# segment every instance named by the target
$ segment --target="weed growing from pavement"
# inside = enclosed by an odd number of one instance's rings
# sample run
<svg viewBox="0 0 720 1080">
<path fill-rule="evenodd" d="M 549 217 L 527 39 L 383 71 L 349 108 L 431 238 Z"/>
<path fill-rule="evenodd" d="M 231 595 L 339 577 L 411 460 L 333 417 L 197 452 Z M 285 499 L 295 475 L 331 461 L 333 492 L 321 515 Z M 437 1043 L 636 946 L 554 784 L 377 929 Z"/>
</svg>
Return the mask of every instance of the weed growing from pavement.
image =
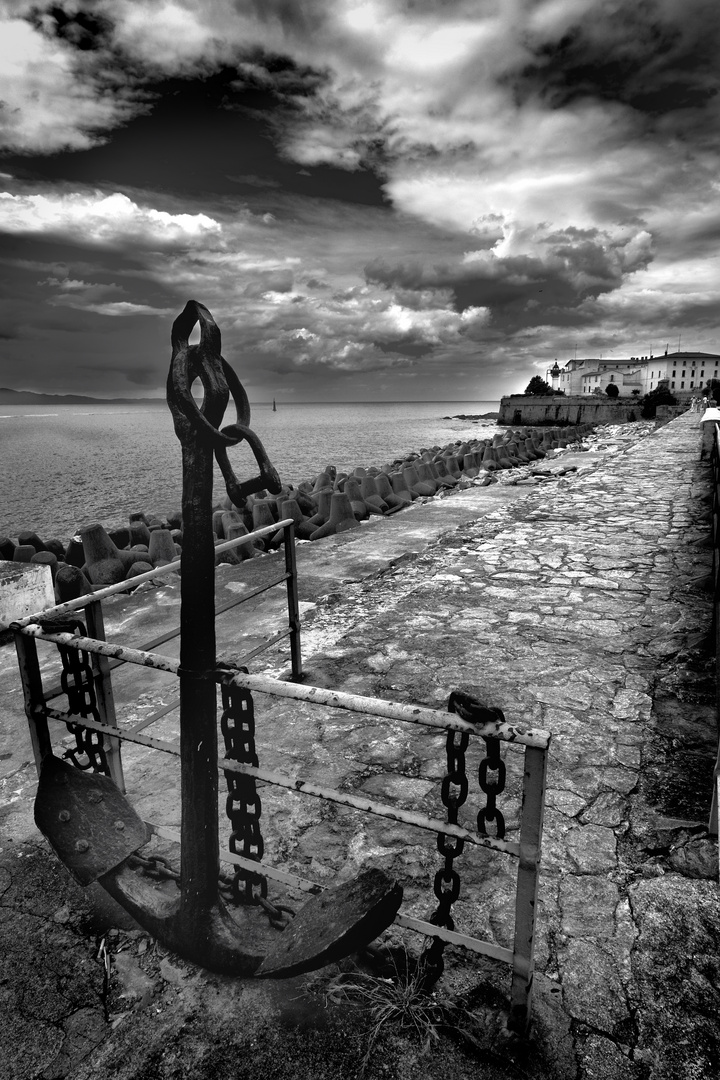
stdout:
<svg viewBox="0 0 720 1080">
<path fill-rule="evenodd" d="M 387 978 L 360 971 L 339 974 L 332 979 L 325 989 L 326 1005 L 353 1005 L 368 1011 L 370 1024 L 366 1032 L 367 1044 L 361 1062 L 359 1077 L 363 1076 L 379 1038 L 384 1034 L 406 1034 L 420 1044 L 422 1052 L 426 1052 L 432 1044 L 438 1042 L 444 1019 L 442 1008 L 423 986 L 423 967 L 407 957 L 400 966 L 393 957 L 394 976 Z"/>
</svg>

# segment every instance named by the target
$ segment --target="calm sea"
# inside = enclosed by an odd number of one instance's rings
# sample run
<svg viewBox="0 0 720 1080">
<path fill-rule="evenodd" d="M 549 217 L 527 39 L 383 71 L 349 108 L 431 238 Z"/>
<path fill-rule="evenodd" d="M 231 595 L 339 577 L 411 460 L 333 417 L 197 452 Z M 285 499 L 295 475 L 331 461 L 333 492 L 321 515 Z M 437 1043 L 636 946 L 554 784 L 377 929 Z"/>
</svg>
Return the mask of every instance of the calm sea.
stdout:
<svg viewBox="0 0 720 1080">
<path fill-rule="evenodd" d="M 79 528 L 98 520 L 108 527 L 126 522 L 129 512 L 142 511 L 163 515 L 181 505 L 181 452 L 166 403 L 156 405 L 58 406 L 0 406 L 0 461 L 2 465 L 2 505 L 0 509 L 0 535 L 15 537 L 20 530 L 33 529 L 44 539 L 55 537 L 65 541 Z M 433 445 L 443 445 L 494 429 L 495 421 L 469 422 L 445 418 L 458 414 L 479 414 L 498 410 L 499 401 L 465 401 L 426 403 L 279 404 L 275 413 L 270 404 L 253 404 L 251 422 L 285 484 L 313 478 L 329 463 L 341 470 L 382 464 Z M 256 474 L 255 462 L 244 443 L 228 452 L 239 481 Z M 213 497 L 218 500 L 225 494 L 222 478 L 217 471 Z M 225 423 L 235 418 L 228 412 Z"/>
</svg>

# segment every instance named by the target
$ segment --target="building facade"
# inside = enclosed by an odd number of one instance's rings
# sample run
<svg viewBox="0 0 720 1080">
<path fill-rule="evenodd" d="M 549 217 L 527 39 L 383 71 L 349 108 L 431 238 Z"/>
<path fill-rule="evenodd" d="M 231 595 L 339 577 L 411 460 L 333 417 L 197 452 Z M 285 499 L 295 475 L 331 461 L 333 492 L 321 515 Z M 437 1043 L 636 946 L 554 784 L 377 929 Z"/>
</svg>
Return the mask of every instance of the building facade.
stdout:
<svg viewBox="0 0 720 1080">
<path fill-rule="evenodd" d="M 669 390 L 676 395 L 697 396 L 710 378 L 720 378 L 720 355 L 700 352 L 680 351 L 657 357 L 652 356 L 632 357 L 626 360 L 598 359 L 589 358 L 569 360 L 562 368 L 557 361 L 545 376 L 555 390 L 563 390 L 567 394 L 591 394 L 598 388 L 604 395 L 607 384 L 612 382 L 617 383 L 621 396 L 641 396 L 657 388 L 660 381 L 667 380 Z"/>
</svg>

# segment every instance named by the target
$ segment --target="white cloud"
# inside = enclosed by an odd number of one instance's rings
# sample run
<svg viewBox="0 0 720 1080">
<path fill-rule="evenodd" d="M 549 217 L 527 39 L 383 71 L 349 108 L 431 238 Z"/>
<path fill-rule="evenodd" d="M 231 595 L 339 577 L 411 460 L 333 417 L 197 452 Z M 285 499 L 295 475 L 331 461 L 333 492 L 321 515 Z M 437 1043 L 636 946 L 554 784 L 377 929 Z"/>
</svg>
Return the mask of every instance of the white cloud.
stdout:
<svg viewBox="0 0 720 1080">
<path fill-rule="evenodd" d="M 141 60 L 151 68 L 158 68 L 175 74 L 193 69 L 203 62 L 212 62 L 227 52 L 227 47 L 223 45 L 225 37 L 216 4 L 187 4 L 166 0 L 145 0 L 141 3 L 122 1 L 104 5 L 111 16 L 117 20 L 116 42 L 135 58 Z"/>
<path fill-rule="evenodd" d="M 200 243 L 220 234 L 221 226 L 216 220 L 204 214 L 174 214 L 139 205 L 119 191 L 108 195 L 96 191 L 43 194 L 14 194 L 0 191 L 0 231 L 38 235 L 49 234 L 62 235 L 82 243 L 119 244 L 132 243 L 141 247 L 160 247 Z"/>
<path fill-rule="evenodd" d="M 168 317 L 176 314 L 172 308 L 155 308 L 150 305 L 122 301 L 99 304 L 89 304 L 84 306 L 84 310 L 103 315 L 115 317 L 120 316 L 126 316 L 147 315 Z"/>
<path fill-rule="evenodd" d="M 101 133 L 116 126 L 131 114 L 132 106 L 118 88 L 103 87 L 90 73 L 88 56 L 62 43 L 48 38 L 21 19 L 8 19 L 0 25 L 0 143 L 10 150 L 22 152 L 52 152 L 65 149 L 82 150 L 101 141 Z"/>
</svg>

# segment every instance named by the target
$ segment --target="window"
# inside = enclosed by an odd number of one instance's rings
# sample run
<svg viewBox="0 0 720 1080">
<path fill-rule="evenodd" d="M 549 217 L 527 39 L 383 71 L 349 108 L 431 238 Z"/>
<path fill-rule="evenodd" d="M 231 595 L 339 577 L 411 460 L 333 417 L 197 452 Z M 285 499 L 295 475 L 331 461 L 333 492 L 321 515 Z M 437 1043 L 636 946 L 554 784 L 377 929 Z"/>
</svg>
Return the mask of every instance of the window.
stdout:
<svg viewBox="0 0 720 1080">
<path fill-rule="evenodd" d="M 700 373 L 700 377 L 703 378 L 705 374 L 704 369 L 701 369 Z"/>
<path fill-rule="evenodd" d="M 684 368 L 682 371 L 682 377 L 684 378 L 686 374 L 686 370 Z"/>
<path fill-rule="evenodd" d="M 684 385 L 684 381 L 681 381 L 680 388 L 683 389 L 684 389 L 685 383 Z"/>
<path fill-rule="evenodd" d="M 694 386 L 694 381 L 690 381 L 690 388 L 693 388 Z"/>
<path fill-rule="evenodd" d="M 652 390 L 653 388 L 653 384 L 651 380 L 650 385 L 650 389 Z"/>
<path fill-rule="evenodd" d="M 676 388 L 675 387 L 675 381 L 672 381 L 671 386 L 672 389 Z"/>
</svg>

